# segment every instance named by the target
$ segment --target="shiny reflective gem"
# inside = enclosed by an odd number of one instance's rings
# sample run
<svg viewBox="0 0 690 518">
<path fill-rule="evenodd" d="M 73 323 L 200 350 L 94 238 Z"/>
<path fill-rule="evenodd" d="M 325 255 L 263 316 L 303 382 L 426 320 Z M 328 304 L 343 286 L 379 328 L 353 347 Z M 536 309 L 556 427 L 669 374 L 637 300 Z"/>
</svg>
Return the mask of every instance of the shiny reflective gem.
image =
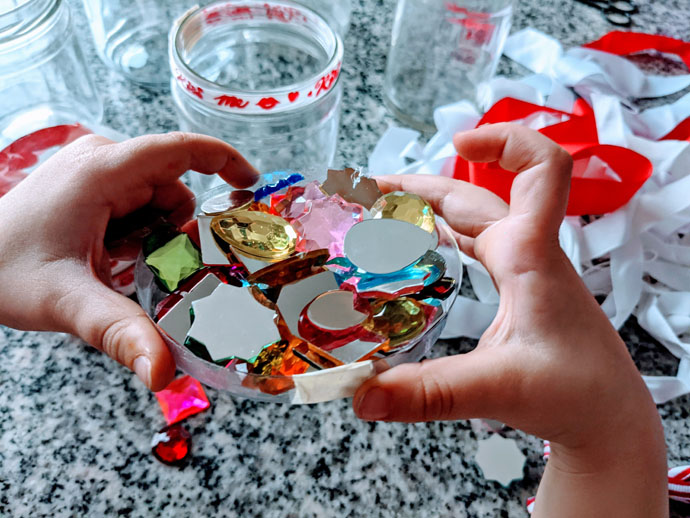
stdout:
<svg viewBox="0 0 690 518">
<path fill-rule="evenodd" d="M 311 343 L 308 343 L 308 349 L 306 353 L 307 358 L 324 370 L 344 365 L 344 362 L 336 358 L 324 349 L 321 348 Z"/>
<path fill-rule="evenodd" d="M 377 334 L 390 337 L 391 347 L 419 335 L 425 328 L 427 319 L 425 313 L 423 304 L 408 297 L 402 297 L 394 300 L 383 300 L 372 303 L 372 318 L 364 323 L 364 327 Z"/>
<path fill-rule="evenodd" d="M 168 223 L 163 223 L 152 229 L 150 234 L 145 237 L 142 242 L 142 249 L 144 257 L 146 257 L 169 242 L 180 234 L 179 229 L 175 226 Z"/>
<path fill-rule="evenodd" d="M 197 217 L 200 245 L 202 260 L 205 265 L 230 265 L 227 253 L 221 247 L 217 242 L 215 235 L 211 229 L 212 216 L 200 214 Z"/>
<path fill-rule="evenodd" d="M 294 388 L 294 383 L 291 376 L 304 373 L 309 369 L 310 364 L 302 360 L 295 352 L 298 345 L 306 347 L 304 343 L 298 340 L 283 340 L 262 350 L 254 363 L 248 365 L 248 371 L 251 375 L 246 376 L 243 382 L 243 386 L 260 390 L 262 392 L 275 395 Z"/>
<path fill-rule="evenodd" d="M 213 274 L 207 274 L 187 293 L 180 296 L 175 304 L 159 317 L 158 326 L 174 340 L 178 343 L 183 344 L 190 328 L 191 324 L 190 310 L 193 302 L 200 299 L 208 296 L 221 284 L 221 280 Z M 172 298 L 177 295 L 171 295 Z"/>
<path fill-rule="evenodd" d="M 297 236 L 296 232 L 290 224 L 282 218 L 274 215 L 256 211 L 240 210 L 231 213 L 215 216 L 211 224 L 213 231 L 224 241 L 243 254 L 265 260 L 276 261 L 286 258 L 294 252 Z"/>
<path fill-rule="evenodd" d="M 339 288 L 333 273 L 329 271 L 325 271 L 305 278 L 299 281 L 289 284 L 284 285 L 281 290 L 277 303 L 280 314 L 285 322 L 290 333 L 295 336 L 300 336 L 298 326 L 300 316 L 304 308 L 319 295 Z"/>
<path fill-rule="evenodd" d="M 394 219 L 369 219 L 356 224 L 348 231 L 344 241 L 344 253 L 349 260 L 359 268 L 372 274 L 390 274 L 406 268 L 419 260 L 430 248 L 433 243 L 433 236 L 419 227 L 407 222 Z"/>
<path fill-rule="evenodd" d="M 201 242 L 199 232 L 198 223 L 196 219 L 192 219 L 183 224 L 180 229 L 183 233 L 187 234 L 195 245 L 201 249 Z"/>
<path fill-rule="evenodd" d="M 252 274 L 263 269 L 272 264 L 268 259 L 257 258 L 256 256 L 250 256 L 240 253 L 236 249 L 230 248 L 230 253 L 233 258 L 241 264 L 248 274 Z"/>
<path fill-rule="evenodd" d="M 274 311 L 259 304 L 247 288 L 238 288 L 221 283 L 209 296 L 192 302 L 194 320 L 187 336 L 205 347 L 212 361 L 237 358 L 252 362 L 263 348 L 280 340 L 280 336 L 274 321 L 275 315 Z"/>
<path fill-rule="evenodd" d="M 434 213 L 431 207 L 426 201 L 416 194 L 401 192 L 390 192 L 380 197 L 371 208 L 371 216 L 375 219 L 394 219 L 409 222 L 431 233 L 435 230 L 435 222 Z"/>
<path fill-rule="evenodd" d="M 185 375 L 173 381 L 163 390 L 156 393 L 155 394 L 167 423 L 170 425 L 183 420 L 186 418 L 201 412 L 210 407 L 210 403 L 200 382 L 188 375 Z"/>
<path fill-rule="evenodd" d="M 266 183 L 256 190 L 254 196 L 255 201 L 261 200 L 263 198 L 281 190 L 289 186 L 304 180 L 304 176 L 299 173 L 292 172 L 276 171 L 278 172 L 269 173 L 262 175 L 262 181 Z"/>
<path fill-rule="evenodd" d="M 270 206 L 262 202 L 258 201 L 254 201 L 246 207 L 245 211 L 246 210 L 258 212 L 263 212 L 269 214 L 274 214 Z"/>
<path fill-rule="evenodd" d="M 338 194 L 346 201 L 352 203 L 356 203 L 370 210 L 373 205 L 382 195 L 375 180 L 365 176 L 362 173 L 351 168 L 347 168 L 343 170 L 328 170 L 327 179 L 322 186 L 323 190 L 331 195 Z"/>
<path fill-rule="evenodd" d="M 257 374 L 279 376 L 289 376 L 304 373 L 310 366 L 298 358 L 292 353 L 296 343 L 283 340 L 266 348 L 260 352 L 256 360 L 252 365 L 250 372 Z"/>
<path fill-rule="evenodd" d="M 175 290 L 182 281 L 204 267 L 198 250 L 186 234 L 179 234 L 160 248 L 147 255 L 145 261 L 163 287 L 171 292 Z"/>
<path fill-rule="evenodd" d="M 383 283 L 370 286 L 366 283 L 362 283 L 362 280 L 355 286 L 360 296 L 368 298 L 375 298 L 392 299 L 404 296 L 408 296 L 420 292 L 424 287 L 424 278 L 407 278 Z"/>
<path fill-rule="evenodd" d="M 264 268 L 253 273 L 249 276 L 248 281 L 254 284 L 263 284 L 276 288 L 289 283 L 295 282 L 309 276 L 319 273 L 324 270 L 323 266 L 329 258 L 329 250 L 319 249 L 310 252 L 298 254 L 277 263 L 271 264 Z"/>
<path fill-rule="evenodd" d="M 322 294 L 316 297 L 309 305 L 306 309 L 306 316 L 314 325 L 325 330 L 342 330 L 354 327 L 359 325 L 366 319 L 368 315 L 353 308 L 354 293 L 343 290 L 334 290 Z"/>
<path fill-rule="evenodd" d="M 213 216 L 230 211 L 244 208 L 254 201 L 254 192 L 247 190 L 238 190 L 228 193 L 220 194 L 209 199 L 202 203 L 201 210 L 205 215 Z"/>
<path fill-rule="evenodd" d="M 448 277 L 444 277 L 415 294 L 412 297 L 419 300 L 423 300 L 427 298 L 431 298 L 441 300 L 447 299 L 454 291 L 456 284 L 455 279 Z"/>
<path fill-rule="evenodd" d="M 306 187 L 300 186 L 290 186 L 284 194 L 275 193 L 271 195 L 271 208 L 273 212 L 289 220 L 293 219 L 295 218 L 288 218 L 287 215 L 290 207 L 294 201 L 296 199 L 303 195 Z M 298 215 L 297 216 L 301 215 L 301 211 Z"/>
<path fill-rule="evenodd" d="M 300 316 L 298 327 L 300 336 L 309 342 L 327 351 L 337 348 L 356 340 L 380 342 L 382 337 L 373 333 L 362 326 L 363 322 L 369 317 L 369 306 L 367 300 L 358 300 L 353 292 L 342 290 L 333 290 L 320 295 L 305 307 Z"/>
<path fill-rule="evenodd" d="M 331 356 L 344 363 L 352 363 L 366 360 L 370 358 L 379 351 L 383 351 L 388 349 L 390 341 L 386 339 L 382 340 L 374 341 L 355 340 L 335 349 L 329 351 Z"/>
<path fill-rule="evenodd" d="M 322 190 L 320 184 L 316 181 L 308 183 L 305 187 L 300 187 L 294 186 L 289 188 L 286 194 L 286 198 L 278 207 L 280 215 L 291 222 L 302 215 L 307 212 L 312 201 L 325 199 L 329 196 Z"/>
<path fill-rule="evenodd" d="M 157 459 L 164 464 L 173 465 L 178 465 L 182 463 L 191 451 L 191 434 L 180 424 L 174 424 L 174 425 L 163 428 L 154 435 L 151 442 L 152 452 Z"/>
<path fill-rule="evenodd" d="M 446 272 L 446 262 L 441 254 L 434 250 L 429 250 L 414 266 L 414 268 L 423 271 L 427 274 L 424 280 L 424 285 L 427 286 L 432 284 L 439 280 Z"/>
<path fill-rule="evenodd" d="M 363 220 L 363 210 L 362 206 L 345 202 L 338 194 L 327 198 L 312 200 L 307 211 L 292 223 L 299 236 L 297 247 L 298 251 L 306 252 L 318 249 L 328 249 L 331 257 L 342 256 L 345 236 L 352 226 Z"/>
</svg>

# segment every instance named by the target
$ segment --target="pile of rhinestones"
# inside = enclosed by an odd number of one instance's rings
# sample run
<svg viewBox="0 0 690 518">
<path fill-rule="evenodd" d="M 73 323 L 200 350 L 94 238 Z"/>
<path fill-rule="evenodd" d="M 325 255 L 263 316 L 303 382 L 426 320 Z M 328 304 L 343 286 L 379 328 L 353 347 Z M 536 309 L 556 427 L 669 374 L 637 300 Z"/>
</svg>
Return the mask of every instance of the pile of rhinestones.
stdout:
<svg viewBox="0 0 690 518">
<path fill-rule="evenodd" d="M 439 238 L 432 206 L 415 194 L 400 192 L 381 193 L 375 181 L 351 169 L 329 171 L 325 182 L 308 182 L 297 171 L 264 174 L 256 190 L 228 190 L 201 200 L 196 217 L 179 228 L 169 224 L 157 229 L 143 242 L 143 255 L 159 289 L 168 294 L 155 308 L 154 319 L 164 333 L 205 361 L 243 373 L 243 386 L 277 395 L 294 387 L 291 376 L 389 356 L 401 352 L 439 318 L 443 311 L 441 302 L 455 291 L 455 279 L 446 276 L 446 261 L 437 250 Z"/>
</svg>

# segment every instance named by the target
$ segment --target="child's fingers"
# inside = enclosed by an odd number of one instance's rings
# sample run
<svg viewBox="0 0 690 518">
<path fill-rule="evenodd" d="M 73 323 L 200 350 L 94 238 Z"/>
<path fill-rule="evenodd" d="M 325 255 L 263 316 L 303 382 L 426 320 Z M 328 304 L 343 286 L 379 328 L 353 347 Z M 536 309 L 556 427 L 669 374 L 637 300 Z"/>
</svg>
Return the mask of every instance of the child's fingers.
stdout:
<svg viewBox="0 0 690 518">
<path fill-rule="evenodd" d="M 435 212 L 446 220 L 453 230 L 460 234 L 471 237 L 477 237 L 486 227 L 508 215 L 508 206 L 499 197 L 487 190 L 465 182 L 445 177 L 421 175 L 392 175 L 376 177 L 377 183 L 383 192 L 400 191 L 405 191 L 417 194 L 429 202 Z"/>
<path fill-rule="evenodd" d="M 57 321 L 61 323 L 61 327 L 78 336 L 120 363 L 135 372 L 142 382 L 153 391 L 164 389 L 174 376 L 175 366 L 173 357 L 153 324 L 140 306 L 133 301 L 111 290 L 92 277 L 77 279 L 77 287 L 61 299 L 61 304 L 55 308 Z"/>
<path fill-rule="evenodd" d="M 107 173 L 120 176 L 144 178 L 150 185 L 159 185 L 171 182 L 190 169 L 206 174 L 218 173 L 224 180 L 237 187 L 248 187 L 255 182 L 258 173 L 236 149 L 219 139 L 205 135 L 179 132 L 166 133 L 168 134 L 148 135 L 135 138 L 107 147 Z"/>
<path fill-rule="evenodd" d="M 454 420 L 493 415 L 495 403 L 501 400 L 501 381 L 500 363 L 491 359 L 484 350 L 479 349 L 466 354 L 430 360 L 421 363 L 403 364 L 382 373 L 364 383 L 355 394 L 353 401 L 354 412 L 362 419 L 404 422 L 414 422 L 440 420 Z"/>
<path fill-rule="evenodd" d="M 477 129 L 455 135 L 454 144 L 459 154 L 467 160 L 477 162 L 489 162 L 498 161 L 501 167 L 507 170 L 519 173 L 512 185 L 510 211 L 511 215 L 529 215 L 532 224 L 550 234 L 557 232 L 564 214 L 567 203 L 572 165 L 572 159 L 566 151 L 548 138 L 535 131 L 528 130 L 521 126 L 514 124 L 501 123 L 482 126 Z"/>
<path fill-rule="evenodd" d="M 194 193 L 179 180 L 174 181 L 174 182 L 157 187 L 154 192 L 150 205 L 155 208 L 161 209 L 167 211 L 175 210 L 193 198 Z"/>
</svg>

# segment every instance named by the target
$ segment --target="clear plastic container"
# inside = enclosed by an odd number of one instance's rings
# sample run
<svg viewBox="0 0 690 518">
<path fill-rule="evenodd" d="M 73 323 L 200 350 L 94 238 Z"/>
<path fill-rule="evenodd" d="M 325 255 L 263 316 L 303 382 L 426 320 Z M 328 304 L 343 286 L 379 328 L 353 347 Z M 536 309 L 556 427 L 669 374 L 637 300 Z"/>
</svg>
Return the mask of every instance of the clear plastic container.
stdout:
<svg viewBox="0 0 690 518">
<path fill-rule="evenodd" d="M 14 0 L 0 4 L 0 128 L 2 132 L 0 139 L 0 147 L 41 128 L 64 124 L 100 122 L 102 115 L 102 105 L 95 89 L 72 27 L 69 7 L 61 0 Z"/>
<path fill-rule="evenodd" d="M 511 23 L 514 0 L 398 0 L 397 8 L 385 75 L 384 100 L 395 116 L 408 125 L 426 132 L 434 132 L 433 110 L 437 107 L 464 99 L 476 101 L 478 86 L 491 78 L 495 72 Z"/>
<path fill-rule="evenodd" d="M 336 147 L 342 93 L 339 79 L 343 50 L 341 37 L 321 16 L 305 6 L 293 2 L 272 0 L 239 2 L 225 1 L 215 2 L 191 11 L 181 18 L 171 32 L 170 59 L 173 74 L 171 89 L 182 130 L 204 133 L 223 139 L 233 145 L 262 172 L 280 169 L 284 163 L 297 170 L 310 167 L 325 168 L 332 162 Z M 213 177 L 191 184 L 197 194 L 213 186 Z"/>
<path fill-rule="evenodd" d="M 392 354 L 384 358 L 351 364 L 315 372 L 290 376 L 262 376 L 222 367 L 206 361 L 195 355 L 185 346 L 173 340 L 161 330 L 161 334 L 174 357 L 178 368 L 205 384 L 228 392 L 234 395 L 259 400 L 290 403 L 304 403 L 306 398 L 300 391 L 302 386 L 310 386 L 310 377 L 319 376 L 321 386 L 335 384 L 341 388 L 337 397 L 351 396 L 364 379 L 398 364 L 417 361 L 427 354 L 442 332 L 448 314 L 455 300 L 462 278 L 462 263 L 456 242 L 447 226 L 437 218 L 436 222 L 439 239 L 436 251 L 442 255 L 446 263 L 445 276 L 451 277 L 456 281 L 455 288 L 450 296 L 441 302 L 442 313 L 438 313 L 423 333 L 399 345 Z M 135 282 L 139 303 L 153 319 L 156 307 L 168 294 L 159 289 L 150 270 L 144 262 L 144 257 L 140 254 L 135 271 Z M 278 394 L 265 393 L 254 387 L 267 380 L 284 387 L 291 380 L 296 387 Z M 196 213 L 200 212 L 201 206 L 205 201 L 233 190 L 227 184 L 215 188 L 198 197 L 196 201 Z M 190 205 L 186 205 L 170 217 L 178 226 L 190 218 Z M 352 365 L 362 365 L 363 369 L 351 370 Z M 330 399 L 317 394 L 315 399 L 322 400 Z M 306 174 L 308 180 L 315 178 Z M 260 181 L 254 188 L 262 186 Z"/>
</svg>

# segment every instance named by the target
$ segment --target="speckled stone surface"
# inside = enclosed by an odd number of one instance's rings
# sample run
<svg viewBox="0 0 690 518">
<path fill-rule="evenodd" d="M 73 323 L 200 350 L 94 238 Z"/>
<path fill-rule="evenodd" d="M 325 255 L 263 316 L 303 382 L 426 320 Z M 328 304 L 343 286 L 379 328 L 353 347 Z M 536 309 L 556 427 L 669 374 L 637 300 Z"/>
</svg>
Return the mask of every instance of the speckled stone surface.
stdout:
<svg viewBox="0 0 690 518">
<path fill-rule="evenodd" d="M 124 368 L 75 339 L 59 334 L 24 332 L 0 328 L 0 516 L 124 516 L 131 517 L 171 516 L 291 517 L 359 516 L 378 517 L 487 517 L 526 516 L 524 501 L 535 492 L 543 468 L 540 440 L 515 431 L 508 432 L 528 458 L 524 479 L 506 488 L 485 480 L 472 461 L 478 439 L 467 422 L 416 424 L 371 424 L 356 420 L 347 400 L 302 407 L 251 402 L 208 390 L 213 409 L 188 421 L 194 439 L 192 460 L 182 469 L 159 464 L 150 453 L 151 434 L 165 424 L 154 397 Z M 394 121 L 382 105 L 381 87 L 394 6 L 393 0 L 379 1 L 355 0 L 351 27 L 346 39 L 343 111 L 336 165 L 364 165 L 378 138 Z M 131 85 L 103 66 L 96 58 L 79 0 L 70 0 L 79 34 L 105 106 L 104 124 L 131 135 L 177 129 L 170 97 Z M 534 26 L 572 46 L 598 37 L 614 28 L 605 23 L 599 12 L 571 0 L 521 0 L 513 27 Z M 638 29 L 690 40 L 690 0 L 639 1 L 640 13 L 634 16 Z M 690 464 L 689 397 L 661 406 L 671 465 Z M 651 374 L 674 374 L 677 361 L 631 321 L 621 331 L 641 371 Z M 434 356 L 469 351 L 475 344 L 467 339 L 437 344 Z M 498 72 L 521 75 L 525 71 L 504 59 Z M 690 515 L 690 508 L 673 505 L 673 516 Z"/>
</svg>

